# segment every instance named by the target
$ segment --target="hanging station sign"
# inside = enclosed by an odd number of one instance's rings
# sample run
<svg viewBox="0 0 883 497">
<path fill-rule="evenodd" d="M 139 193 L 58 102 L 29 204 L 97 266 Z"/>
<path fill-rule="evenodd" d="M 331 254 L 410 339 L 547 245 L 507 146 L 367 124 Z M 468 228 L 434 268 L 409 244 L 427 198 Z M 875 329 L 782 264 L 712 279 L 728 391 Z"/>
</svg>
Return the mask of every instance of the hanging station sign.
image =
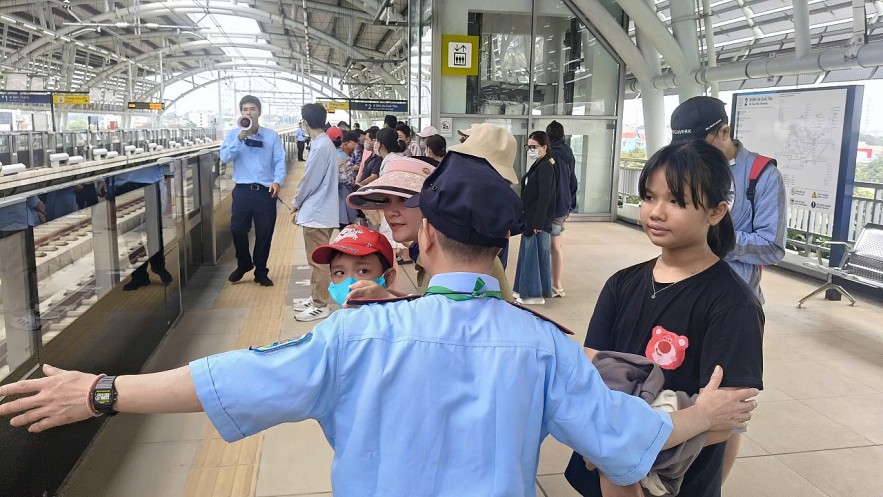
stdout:
<svg viewBox="0 0 883 497">
<path fill-rule="evenodd" d="M 128 102 L 127 107 L 128 109 L 147 110 L 164 110 L 164 103 L 156 102 Z"/>
<path fill-rule="evenodd" d="M 351 100 L 350 102 L 349 109 L 353 111 L 386 112 L 388 113 L 403 114 L 408 112 L 408 105 L 406 101 L 402 100 Z"/>
<path fill-rule="evenodd" d="M 86 93 L 53 93 L 53 103 L 58 104 L 64 104 L 87 105 L 91 103 L 90 94 Z"/>
<path fill-rule="evenodd" d="M 53 104 L 52 94 L 48 92 L 9 91 L 0 91 L 0 103 L 34 104 Z"/>
<path fill-rule="evenodd" d="M 348 101 L 318 101 L 318 103 L 326 108 L 327 112 L 334 112 L 337 110 L 346 111 L 350 111 L 350 106 Z"/>
</svg>

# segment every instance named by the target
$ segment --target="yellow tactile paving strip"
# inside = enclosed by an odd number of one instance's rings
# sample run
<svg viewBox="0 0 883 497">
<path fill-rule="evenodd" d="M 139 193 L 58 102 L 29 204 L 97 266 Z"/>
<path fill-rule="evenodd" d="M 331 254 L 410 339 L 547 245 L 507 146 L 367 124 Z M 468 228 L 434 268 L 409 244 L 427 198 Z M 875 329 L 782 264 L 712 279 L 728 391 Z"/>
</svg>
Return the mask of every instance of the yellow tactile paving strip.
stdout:
<svg viewBox="0 0 883 497">
<path fill-rule="evenodd" d="M 251 272 L 236 284 L 227 283 L 216 299 L 213 308 L 247 308 L 249 312 L 237 343 L 240 348 L 270 343 L 279 339 L 286 294 L 289 283 L 296 230 L 294 225 L 290 223 L 287 209 L 282 207 L 278 212 L 268 265 L 270 278 L 274 281 L 274 287 L 262 287 L 254 282 Z M 192 466 L 183 495 L 187 497 L 251 497 L 255 495 L 258 468 L 263 441 L 263 434 L 258 434 L 238 442 L 230 444 L 222 440 L 213 426 L 206 421 L 206 429 Z M 281 194 L 286 203 L 291 199 L 302 174 L 301 168 L 294 170 L 290 165 L 288 178 Z"/>
</svg>

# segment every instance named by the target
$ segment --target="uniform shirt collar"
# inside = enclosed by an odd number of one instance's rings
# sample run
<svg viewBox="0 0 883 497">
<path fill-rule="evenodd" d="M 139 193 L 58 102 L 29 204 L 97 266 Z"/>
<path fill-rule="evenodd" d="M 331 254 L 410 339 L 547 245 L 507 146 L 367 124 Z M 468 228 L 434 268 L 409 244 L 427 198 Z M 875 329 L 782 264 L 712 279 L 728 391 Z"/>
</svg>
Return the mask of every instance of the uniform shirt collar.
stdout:
<svg viewBox="0 0 883 497">
<path fill-rule="evenodd" d="M 483 291 L 500 291 L 500 285 L 498 280 L 491 276 L 486 274 L 466 272 L 452 272 L 434 275 L 431 279 L 428 286 L 440 286 L 455 292 L 472 292 L 475 288 L 476 279 L 481 278 L 485 284 Z"/>
</svg>

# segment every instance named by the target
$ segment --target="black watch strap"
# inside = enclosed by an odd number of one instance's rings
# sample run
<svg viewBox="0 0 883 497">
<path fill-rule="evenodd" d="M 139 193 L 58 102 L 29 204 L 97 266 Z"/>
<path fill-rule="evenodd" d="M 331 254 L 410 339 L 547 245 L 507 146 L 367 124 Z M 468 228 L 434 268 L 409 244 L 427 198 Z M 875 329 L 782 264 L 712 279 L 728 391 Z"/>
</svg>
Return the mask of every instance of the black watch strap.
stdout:
<svg viewBox="0 0 883 497">
<path fill-rule="evenodd" d="M 93 409 L 98 413 L 111 416 L 116 414 L 117 412 L 113 407 L 117 399 L 117 392 L 114 383 L 117 376 L 105 376 L 99 380 L 92 392 L 91 400 Z"/>
</svg>

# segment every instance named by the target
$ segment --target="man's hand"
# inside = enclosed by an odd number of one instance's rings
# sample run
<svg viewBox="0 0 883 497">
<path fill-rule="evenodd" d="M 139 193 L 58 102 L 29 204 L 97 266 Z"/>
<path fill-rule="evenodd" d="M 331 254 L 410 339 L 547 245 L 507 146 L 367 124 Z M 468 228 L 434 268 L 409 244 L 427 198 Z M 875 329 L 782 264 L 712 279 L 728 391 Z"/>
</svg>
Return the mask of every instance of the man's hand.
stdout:
<svg viewBox="0 0 883 497">
<path fill-rule="evenodd" d="M 347 297 L 347 300 L 384 299 L 396 298 L 397 296 L 373 281 L 365 280 L 360 280 L 350 286 L 350 292 Z M 343 307 L 347 308 L 351 306 L 345 305 Z"/>
<path fill-rule="evenodd" d="M 274 182 L 270 185 L 269 190 L 269 192 L 271 196 L 271 198 L 277 198 L 279 192 L 281 188 L 281 187 L 278 183 Z"/>
<path fill-rule="evenodd" d="M 717 365 L 708 383 L 705 388 L 701 390 L 695 404 L 706 417 L 708 425 L 705 431 L 715 431 L 730 430 L 738 428 L 744 428 L 751 417 L 751 413 L 757 406 L 757 402 L 752 398 L 758 395 L 759 391 L 754 388 L 748 388 L 736 390 L 723 390 L 719 389 L 723 376 L 723 369 Z"/>
<path fill-rule="evenodd" d="M 298 208 L 292 206 L 291 211 L 289 216 L 292 224 L 296 224 L 297 218 Z"/>
<path fill-rule="evenodd" d="M 9 420 L 12 426 L 28 426 L 28 431 L 35 433 L 54 427 L 84 420 L 93 417 L 89 402 L 89 395 L 97 376 L 76 371 L 68 371 L 56 368 L 47 364 L 42 367 L 46 378 L 26 380 L 0 386 L 0 397 L 6 396 L 34 394 L 17 400 L 0 405 L 0 416 L 23 413 Z"/>
<path fill-rule="evenodd" d="M 243 141 L 246 137 L 250 135 L 250 130 L 244 130 L 240 131 L 238 138 L 241 141 Z"/>
</svg>

